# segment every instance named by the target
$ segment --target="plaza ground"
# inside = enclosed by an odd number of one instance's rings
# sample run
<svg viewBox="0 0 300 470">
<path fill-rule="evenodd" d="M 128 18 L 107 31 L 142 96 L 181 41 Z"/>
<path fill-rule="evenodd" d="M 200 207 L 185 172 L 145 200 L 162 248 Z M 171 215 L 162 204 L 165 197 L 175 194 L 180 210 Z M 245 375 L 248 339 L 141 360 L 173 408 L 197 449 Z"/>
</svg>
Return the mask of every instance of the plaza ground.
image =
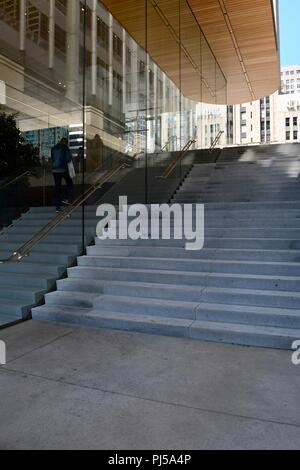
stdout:
<svg viewBox="0 0 300 470">
<path fill-rule="evenodd" d="M 298 449 L 300 445 L 300 409 L 299 405 L 300 367 L 292 365 L 290 351 L 243 347 L 150 335 L 61 325 L 31 321 L 0 331 L 0 339 L 5 341 L 7 346 L 7 365 L 0 368 L 0 449 L 233 449 Z"/>
</svg>

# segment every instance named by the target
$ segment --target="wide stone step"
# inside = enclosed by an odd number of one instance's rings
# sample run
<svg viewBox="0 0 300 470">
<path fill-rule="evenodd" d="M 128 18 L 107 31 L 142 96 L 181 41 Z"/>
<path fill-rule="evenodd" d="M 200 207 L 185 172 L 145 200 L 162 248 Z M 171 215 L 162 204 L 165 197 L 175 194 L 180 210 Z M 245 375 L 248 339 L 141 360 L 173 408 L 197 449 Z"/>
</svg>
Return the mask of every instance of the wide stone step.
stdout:
<svg viewBox="0 0 300 470">
<path fill-rule="evenodd" d="M 196 319 L 199 320 L 229 323 L 246 324 L 288 328 L 296 328 L 300 329 L 300 310 L 273 308 L 249 306 L 230 305 L 207 303 L 200 303 L 196 310 Z"/>
<path fill-rule="evenodd" d="M 42 252 L 44 251 L 36 252 L 31 252 L 28 257 L 23 258 L 22 262 L 27 263 L 37 262 L 38 263 L 45 263 L 56 264 L 64 266 L 67 266 L 73 263 L 76 259 L 76 253 L 73 255 L 68 255 L 60 253 L 52 252 L 49 249 L 49 252 Z M 0 259 L 2 260 L 8 258 L 13 252 L 12 250 L 8 250 L 2 251 L 2 246 L 0 243 Z M 1 270 L 1 264 L 0 267 Z"/>
<path fill-rule="evenodd" d="M 300 240 L 294 239 L 252 238 L 234 238 L 212 237 L 209 238 L 205 237 L 204 248 L 248 249 L 279 250 L 300 250 Z M 186 240 L 150 240 L 152 239 L 144 240 L 118 240 L 120 239 L 112 240 L 101 240 L 96 238 L 94 243 L 98 246 L 111 247 L 112 243 L 116 246 L 129 247 L 168 247 L 181 248 L 185 247 Z"/>
<path fill-rule="evenodd" d="M 248 216 L 248 218 L 243 218 L 226 216 L 220 217 L 214 215 L 207 212 L 205 212 L 205 227 L 208 228 L 252 228 L 258 227 L 259 228 L 289 228 L 293 229 L 300 228 L 300 218 L 290 218 L 254 217 Z M 194 228 L 196 227 L 196 217 L 183 219 L 181 215 L 179 218 L 168 220 L 166 223 L 171 227 L 183 227 L 183 220 Z M 150 228 L 158 227 L 162 226 L 162 219 L 153 219 L 141 218 L 139 217 L 140 222 L 146 227 L 148 226 L 149 232 L 150 234 Z M 132 219 L 128 219 L 128 221 L 110 220 L 109 225 L 110 227 L 115 226 L 118 228 L 126 228 L 130 223 Z"/>
<path fill-rule="evenodd" d="M 103 245 L 99 244 L 94 246 L 87 247 L 87 256 L 104 256 L 137 257 L 165 258 L 184 259 L 190 259 L 195 260 L 199 259 L 216 260 L 260 261 L 279 262 L 300 262 L 300 250 L 276 250 L 234 249 L 224 249 L 204 248 L 198 251 L 188 251 L 183 248 L 170 247 L 138 246 L 134 247 L 130 246 L 115 246 L 112 241 L 110 245 Z"/>
<path fill-rule="evenodd" d="M 8 237 L 13 234 L 18 234 L 18 236 L 25 234 L 29 238 L 33 236 L 37 233 L 38 229 L 32 226 L 29 226 L 21 224 L 17 227 L 15 226 L 5 231 L 5 235 L 8 235 Z M 51 232 L 56 234 L 56 236 L 61 235 L 74 235 L 74 231 L 76 234 L 76 229 L 72 226 L 60 225 L 55 228 L 55 232 Z M 96 231 L 96 223 L 91 226 L 87 226 L 86 231 L 94 235 Z M 82 230 L 82 225 L 78 225 L 77 229 L 77 233 L 80 234 Z"/>
<path fill-rule="evenodd" d="M 17 322 L 21 320 L 20 318 L 16 318 L 16 317 L 12 315 L 0 314 L 0 329 L 6 327 L 8 326 L 6 325 L 13 325 Z"/>
<path fill-rule="evenodd" d="M 41 273 L 35 273 L 31 274 L 25 273 L 7 272 L 3 272 L 2 273 L 0 269 L 0 286 L 6 286 L 15 287 L 19 285 L 21 286 L 32 287 L 36 289 L 36 290 L 52 288 L 55 283 L 57 277 L 52 274 L 46 273 L 42 275 Z"/>
<path fill-rule="evenodd" d="M 35 307 L 35 302 L 26 302 L 25 300 L 19 299 L 14 300 L 6 298 L 1 298 L 0 307 L 0 312 L 1 316 L 2 314 L 15 317 L 17 319 L 25 318 L 30 315 L 31 310 L 34 305 Z"/>
<path fill-rule="evenodd" d="M 157 316 L 126 314 L 118 312 L 109 312 L 93 310 L 81 311 L 76 308 L 69 308 L 57 306 L 45 306 L 35 308 L 33 312 L 35 319 L 47 321 L 52 321 L 75 324 L 79 324 L 87 327 L 106 328 L 140 332 L 151 334 L 165 335 L 179 337 L 189 337 L 188 332 L 193 320 L 177 318 L 172 318 Z"/>
<path fill-rule="evenodd" d="M 77 291 L 59 291 L 46 295 L 46 305 L 64 305 L 81 308 L 88 308 L 99 309 L 109 311 L 115 311 L 145 315 L 167 316 L 169 317 L 233 323 L 280 327 L 289 328 L 300 328 L 300 310 L 286 309 L 233 305 L 214 304 L 193 302 L 122 296 L 114 296 L 102 294 L 97 295 L 85 293 L 85 303 Z"/>
<path fill-rule="evenodd" d="M 73 255 L 79 255 L 81 251 L 81 246 L 77 244 L 71 244 L 67 243 L 63 244 L 41 242 L 33 248 L 32 253 L 41 254 L 48 253 L 52 253 L 75 256 Z M 0 236 L 0 250 L 11 253 L 16 250 L 16 243 L 11 243 L 2 241 Z"/>
<path fill-rule="evenodd" d="M 198 320 L 194 322 L 190 330 L 190 337 L 194 339 L 219 342 L 242 345 L 273 348 L 290 350 L 293 342 L 299 337 L 300 329 L 288 328 L 267 327 L 248 325 L 243 325 L 232 323 L 210 322 Z"/>
<path fill-rule="evenodd" d="M 279 348 L 284 349 L 290 349 L 293 341 L 300 337 L 300 329 L 279 328 L 258 326 L 205 321 L 147 315 L 141 315 L 101 310 L 80 310 L 71 307 L 67 308 L 63 305 L 48 306 L 44 306 L 35 308 L 33 312 L 35 318 L 39 320 L 49 321 L 56 321 L 73 324 L 79 324 L 89 327 L 106 328 L 154 334 L 167 335 L 179 337 L 186 337 L 196 339 L 254 346 Z"/>
<path fill-rule="evenodd" d="M 40 301 L 45 293 L 45 289 L 36 290 L 33 286 L 29 287 L 23 286 L 17 289 L 13 286 L 4 286 L 0 284 L 0 304 L 3 300 L 8 299 L 14 301 L 25 301 L 26 303 L 33 304 Z"/>
<path fill-rule="evenodd" d="M 23 259 L 21 262 L 15 263 L 0 264 L 0 273 L 10 273 L 37 274 L 43 277 L 51 277 L 55 276 L 59 277 L 65 272 L 66 268 L 63 266 L 59 266 L 55 264 L 45 263 L 30 262 L 26 262 L 25 263 Z"/>
<path fill-rule="evenodd" d="M 196 319 L 196 309 L 198 305 L 196 302 L 177 301 L 158 299 L 151 299 L 136 297 L 121 296 L 99 295 L 85 293 L 84 299 L 76 292 L 57 291 L 46 295 L 46 305 L 64 305 L 81 308 L 91 308 L 112 311 L 116 311 L 148 315 L 167 316 L 177 318 L 183 318 Z"/>
<path fill-rule="evenodd" d="M 108 294 L 165 299 L 219 303 L 239 305 L 252 305 L 264 307 L 268 307 L 289 308 L 298 309 L 300 304 L 300 295 L 298 291 L 291 291 L 242 288 L 226 287 L 216 287 L 206 286 L 202 284 L 194 285 L 185 285 L 181 282 L 177 284 L 156 281 L 158 280 L 152 277 L 149 282 L 143 280 L 139 278 L 133 280 L 124 276 L 120 279 L 116 276 L 110 275 L 108 280 L 103 269 L 89 269 L 78 267 L 68 269 L 69 280 L 58 281 L 59 288 L 69 289 L 67 287 L 77 285 L 78 291 L 89 292 L 99 292 Z M 238 275 L 234 277 L 238 280 Z"/>
<path fill-rule="evenodd" d="M 300 263 L 241 261 L 224 260 L 186 259 L 144 257 L 120 256 L 92 256 L 88 255 L 79 258 L 77 263 L 81 266 L 124 268 L 151 270 L 184 271 L 195 273 L 199 272 L 214 273 L 253 274 L 266 275 L 289 276 L 289 277 L 298 276 L 300 281 Z"/>
</svg>

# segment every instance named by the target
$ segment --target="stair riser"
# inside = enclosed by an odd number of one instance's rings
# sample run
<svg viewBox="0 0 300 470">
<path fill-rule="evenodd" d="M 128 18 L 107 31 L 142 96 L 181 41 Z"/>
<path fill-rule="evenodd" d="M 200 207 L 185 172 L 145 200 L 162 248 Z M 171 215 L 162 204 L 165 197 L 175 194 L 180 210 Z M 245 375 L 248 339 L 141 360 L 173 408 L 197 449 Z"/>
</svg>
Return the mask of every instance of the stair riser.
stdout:
<svg viewBox="0 0 300 470">
<path fill-rule="evenodd" d="M 300 240 L 270 239 L 256 239 L 220 238 L 222 237 L 216 238 L 212 237 L 205 240 L 204 248 L 245 249 L 254 249 L 277 250 L 300 250 Z M 180 240 L 135 240 L 103 240 L 95 239 L 96 247 L 100 246 L 107 247 L 113 244 L 117 247 L 122 247 L 126 246 L 135 247 L 168 247 L 184 248 L 185 242 Z"/>
<path fill-rule="evenodd" d="M 251 228 L 255 227 L 260 228 L 283 228 L 300 229 L 300 219 L 278 219 L 256 218 L 252 219 L 222 218 L 208 216 L 205 213 L 205 226 L 208 228 L 240 228 L 238 227 L 247 228 Z M 155 228 L 162 228 L 163 226 L 161 221 L 148 221 L 144 220 L 143 224 L 148 227 L 148 230 Z M 170 221 L 166 221 L 168 225 L 173 229 L 174 227 L 178 228 L 183 227 L 183 222 L 187 222 L 183 218 L 183 220 Z M 126 228 L 131 221 L 119 223 L 113 222 L 108 225 L 112 226 L 112 223 L 118 228 Z M 188 220 L 188 223 L 191 224 L 194 229 L 196 228 L 195 221 Z"/>
<path fill-rule="evenodd" d="M 279 327 L 286 328 L 300 328 L 300 310 L 299 312 L 299 316 L 289 315 L 284 316 L 273 314 L 275 315 L 258 314 L 238 312 L 232 312 L 228 313 L 228 311 L 225 312 L 221 310 L 210 311 L 202 310 L 200 305 L 196 312 L 196 319 L 200 320 L 218 322 L 242 324 L 248 325 L 246 324 L 261 326 Z"/>
<path fill-rule="evenodd" d="M 66 268 L 62 266 L 55 266 L 45 265 L 41 264 L 40 266 L 32 265 L 32 263 L 26 262 L 17 263 L 0 265 L 0 273 L 22 273 L 27 274 L 25 273 L 32 274 L 45 273 L 46 271 L 49 275 L 53 275 L 53 277 L 59 277 L 65 272 Z"/>
<path fill-rule="evenodd" d="M 67 244 L 65 245 L 41 243 L 32 249 L 32 253 L 38 254 L 53 253 L 65 255 L 75 256 L 80 254 L 82 248 L 77 245 L 71 245 Z M 0 238 L 0 250 L 11 253 L 16 249 L 16 243 L 3 243 Z"/>
<path fill-rule="evenodd" d="M 34 303 L 21 306 L 17 307 L 18 306 L 11 306 L 0 302 L 0 314 L 3 314 L 8 316 L 12 316 L 18 319 L 26 318 L 30 313 L 31 309 L 34 305 Z"/>
<path fill-rule="evenodd" d="M 114 292 L 117 295 L 130 295 L 137 296 L 137 292 L 142 296 L 158 298 L 179 300 L 192 301 L 200 301 L 207 297 L 207 301 L 215 303 L 225 303 L 245 305 L 270 306 L 274 306 L 292 308 L 298 308 L 300 299 L 296 296 L 273 296 L 269 294 L 264 294 L 264 289 L 276 292 L 299 292 L 299 284 L 294 285 L 292 282 L 278 281 L 261 281 L 255 280 L 251 281 L 236 278 L 234 279 L 218 277 L 210 277 L 205 275 L 196 277 L 184 276 L 173 276 L 168 275 L 150 276 L 138 274 L 131 274 L 119 272 L 100 272 L 96 269 L 87 268 L 78 270 L 70 268 L 68 272 L 70 278 L 83 277 L 81 278 L 102 281 L 136 282 L 136 286 L 134 288 L 126 286 L 122 287 L 118 286 L 119 290 L 114 286 L 110 288 L 105 283 L 104 290 L 105 294 Z M 192 293 L 188 288 L 185 292 L 180 291 L 176 292 L 176 285 L 189 287 L 194 285 L 195 289 Z M 249 293 L 238 294 L 238 293 L 226 292 L 226 289 L 244 289 L 249 289 Z M 151 283 L 155 285 L 151 288 L 146 288 L 138 285 L 139 282 Z M 174 286 L 174 289 L 168 289 L 160 288 L 160 283 Z M 224 289 L 220 292 L 212 292 L 209 287 L 216 287 Z M 202 292 L 205 287 L 208 287 L 205 292 Z M 251 289 L 258 289 L 254 293 Z M 170 295 L 174 297 L 167 297 Z"/>
<path fill-rule="evenodd" d="M 32 292 L 23 292 L 19 290 L 14 290 L 11 286 L 9 289 L 5 290 L 0 290 L 0 304 L 5 302 L 5 299 L 18 301 L 23 302 L 27 304 L 34 304 L 40 301 L 43 297 L 45 292 L 40 291 L 36 292 L 33 288 Z M 4 288 L 0 284 L 0 287 Z"/>
<path fill-rule="evenodd" d="M 211 263 L 204 260 L 191 261 L 187 260 L 163 259 L 141 259 L 132 257 L 115 259 L 107 257 L 99 258 L 101 257 L 80 257 L 78 260 L 78 265 L 81 266 L 122 268 L 126 269 L 159 270 L 174 271 L 174 273 L 182 271 L 194 273 L 219 273 L 251 275 L 286 276 L 299 276 L 300 281 L 300 268 L 297 264 L 291 263 L 286 266 L 279 264 L 248 263 L 246 262 L 225 262 L 212 261 Z"/>
<path fill-rule="evenodd" d="M 233 332 L 213 331 L 209 331 L 197 328 L 186 328 L 178 326 L 169 326 L 156 325 L 155 323 L 135 322 L 134 323 L 127 320 L 116 320 L 91 316 L 87 313 L 81 316 L 72 315 L 68 315 L 61 313 L 52 313 L 50 315 L 42 311 L 37 311 L 34 317 L 38 320 L 60 322 L 70 324 L 79 324 L 83 326 L 97 328 L 106 328 L 127 331 L 133 331 L 143 333 L 178 337 L 182 337 L 200 340 L 233 344 L 284 349 L 290 350 L 292 342 L 296 338 L 281 338 L 280 336 L 271 338 L 264 335 L 259 336 L 248 334 L 237 334 Z"/>
<path fill-rule="evenodd" d="M 104 246 L 99 245 L 87 247 L 87 254 L 90 256 L 120 256 L 141 257 L 141 256 L 157 258 L 196 259 L 216 260 L 241 261 L 251 261 L 284 262 L 300 262 L 300 251 L 298 252 L 286 251 L 282 253 L 275 251 L 271 251 L 267 252 L 262 250 L 255 252 L 256 251 L 246 250 L 213 250 L 203 249 L 199 251 L 191 252 L 184 249 L 168 248 L 153 248 L 141 247 L 136 249 L 119 246 Z"/>
<path fill-rule="evenodd" d="M 291 350 L 292 342 L 297 338 L 292 338 L 288 339 L 280 337 L 280 332 L 277 336 L 270 338 L 266 335 L 262 335 L 240 334 L 242 333 L 237 334 L 233 332 L 215 331 L 210 331 L 203 329 L 192 328 L 190 332 L 190 336 L 192 339 L 208 341 L 213 342 L 234 344 L 248 346 L 262 347 L 278 349 L 282 349 Z"/>
<path fill-rule="evenodd" d="M 18 276 L 14 273 L 1 273 L 0 269 L 0 287 L 9 286 L 15 286 L 17 281 L 19 285 L 26 287 L 31 287 L 37 290 L 44 289 L 50 289 L 55 283 L 55 278 L 47 279 L 37 275 L 34 280 L 29 277 L 26 273 Z"/>
</svg>

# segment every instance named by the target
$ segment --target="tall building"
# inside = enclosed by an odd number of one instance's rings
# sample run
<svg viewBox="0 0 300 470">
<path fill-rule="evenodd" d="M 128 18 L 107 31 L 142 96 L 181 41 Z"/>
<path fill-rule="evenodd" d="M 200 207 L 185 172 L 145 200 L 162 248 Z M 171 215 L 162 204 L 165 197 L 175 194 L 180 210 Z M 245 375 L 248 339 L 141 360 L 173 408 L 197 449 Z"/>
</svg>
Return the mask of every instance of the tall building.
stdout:
<svg viewBox="0 0 300 470">
<path fill-rule="evenodd" d="M 290 66 L 281 68 L 281 85 L 280 90 L 264 98 L 251 102 L 234 106 L 234 143 L 238 145 L 243 144 L 287 143 L 300 142 L 300 65 L 298 66 Z"/>
</svg>

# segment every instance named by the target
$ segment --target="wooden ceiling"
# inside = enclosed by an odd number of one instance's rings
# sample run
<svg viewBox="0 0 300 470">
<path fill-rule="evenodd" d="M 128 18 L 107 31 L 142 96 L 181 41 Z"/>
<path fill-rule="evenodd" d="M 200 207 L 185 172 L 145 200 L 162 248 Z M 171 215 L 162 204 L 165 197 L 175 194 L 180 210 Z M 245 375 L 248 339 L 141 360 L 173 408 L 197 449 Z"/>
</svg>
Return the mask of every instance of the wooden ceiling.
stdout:
<svg viewBox="0 0 300 470">
<path fill-rule="evenodd" d="M 280 78 L 278 55 L 271 0 L 147 0 L 147 29 L 145 1 L 138 0 L 102 0 L 102 2 L 135 40 L 145 49 L 146 48 L 153 59 L 182 90 L 184 95 L 197 101 L 222 104 L 232 104 L 252 101 L 274 92 L 278 87 Z M 202 28 L 205 38 L 201 36 L 197 21 Z M 225 86 L 224 75 L 227 81 L 227 94 Z M 219 65 L 214 61 L 213 53 Z"/>
<path fill-rule="evenodd" d="M 231 104 L 250 101 L 266 96 L 278 89 L 280 80 L 279 61 L 271 0 L 188 0 L 199 23 L 227 79 L 227 101 Z M 247 82 L 247 75 L 250 83 L 250 88 Z"/>
</svg>

